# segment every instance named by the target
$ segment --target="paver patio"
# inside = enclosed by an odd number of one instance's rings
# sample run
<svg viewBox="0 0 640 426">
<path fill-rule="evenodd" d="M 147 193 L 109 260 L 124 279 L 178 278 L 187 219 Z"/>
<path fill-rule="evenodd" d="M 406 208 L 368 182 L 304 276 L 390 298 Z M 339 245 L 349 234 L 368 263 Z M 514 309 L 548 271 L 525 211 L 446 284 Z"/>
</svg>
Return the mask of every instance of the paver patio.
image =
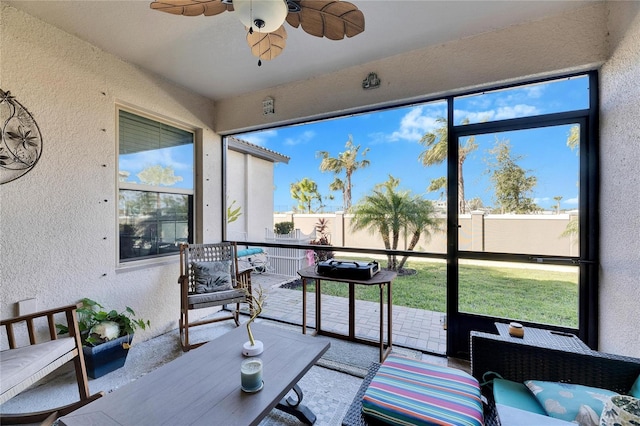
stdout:
<svg viewBox="0 0 640 426">
<path fill-rule="evenodd" d="M 442 324 L 443 313 L 393 305 L 393 344 L 434 354 L 446 354 L 446 332 Z M 302 292 L 298 290 L 281 288 L 281 285 L 295 279 L 288 276 L 267 273 L 261 274 L 252 274 L 252 282 L 254 287 L 260 286 L 268 292 L 262 317 L 297 325 L 302 325 Z M 344 334 L 348 333 L 348 299 L 341 297 L 322 295 L 322 329 Z M 375 339 L 379 337 L 379 303 L 356 300 L 356 335 L 360 337 Z M 315 320 L 315 306 L 313 294 L 308 294 L 307 301 L 307 327 L 314 328 Z"/>
</svg>

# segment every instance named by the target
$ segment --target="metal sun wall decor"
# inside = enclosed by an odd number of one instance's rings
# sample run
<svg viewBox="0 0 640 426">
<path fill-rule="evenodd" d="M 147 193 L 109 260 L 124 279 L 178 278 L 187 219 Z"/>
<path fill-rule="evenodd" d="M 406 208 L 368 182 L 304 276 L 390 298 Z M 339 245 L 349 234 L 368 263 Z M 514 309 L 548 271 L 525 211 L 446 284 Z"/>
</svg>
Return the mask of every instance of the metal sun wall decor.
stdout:
<svg viewBox="0 0 640 426">
<path fill-rule="evenodd" d="M 2 123 L 0 149 L 0 184 L 4 184 L 17 179 L 29 172 L 39 160 L 42 152 L 42 137 L 36 121 L 26 108 L 20 104 L 10 92 L 0 89 L 0 123 Z"/>
</svg>

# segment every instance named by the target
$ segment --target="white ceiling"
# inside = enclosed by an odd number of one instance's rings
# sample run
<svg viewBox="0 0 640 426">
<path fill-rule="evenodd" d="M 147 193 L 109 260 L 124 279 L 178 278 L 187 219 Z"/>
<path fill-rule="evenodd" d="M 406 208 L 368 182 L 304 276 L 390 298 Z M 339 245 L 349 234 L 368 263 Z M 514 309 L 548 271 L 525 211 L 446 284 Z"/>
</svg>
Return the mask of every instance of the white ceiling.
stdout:
<svg viewBox="0 0 640 426">
<path fill-rule="evenodd" d="M 365 32 L 353 38 L 336 41 L 314 37 L 285 23 L 288 36 L 286 48 L 280 56 L 257 67 L 257 59 L 250 53 L 244 28 L 231 11 L 208 17 L 203 16 L 193 17 L 177 16 L 149 9 L 150 0 L 108 0 L 58 1 L 12 0 L 7 3 L 81 38 L 102 49 L 203 95 L 215 100 L 312 77 L 408 51 L 529 21 L 583 6 L 591 0 L 530 1 L 526 0 L 492 1 L 473 0 L 469 1 L 369 0 L 351 0 L 365 15 Z"/>
</svg>

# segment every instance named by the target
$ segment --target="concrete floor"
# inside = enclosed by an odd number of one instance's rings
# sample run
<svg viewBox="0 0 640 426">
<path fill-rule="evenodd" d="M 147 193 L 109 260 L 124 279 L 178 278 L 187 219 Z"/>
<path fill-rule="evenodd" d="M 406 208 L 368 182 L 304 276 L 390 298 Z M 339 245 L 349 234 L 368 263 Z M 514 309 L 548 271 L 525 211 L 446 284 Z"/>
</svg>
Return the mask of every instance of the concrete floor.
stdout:
<svg viewBox="0 0 640 426">
<path fill-rule="evenodd" d="M 317 417 L 316 425 L 322 426 L 339 425 L 347 409 L 359 387 L 362 379 L 315 365 L 298 383 L 304 393 L 303 404 L 307 405 Z M 106 393 L 115 391 L 165 363 L 183 355 L 179 345 L 178 330 L 173 331 L 146 341 L 132 344 L 124 367 L 96 379 L 89 379 L 90 393 L 102 391 Z M 63 405 L 75 401 L 78 396 L 75 374 L 69 363 L 57 374 L 53 374 L 2 405 L 1 411 L 7 413 L 32 412 Z M 296 418 L 274 409 L 259 425 L 263 426 L 300 425 Z M 208 338 L 214 338 L 236 327 L 231 320 L 200 328 L 201 330 L 192 334 L 196 342 L 200 339 L 198 333 L 206 333 Z"/>
<path fill-rule="evenodd" d="M 315 365 L 302 379 L 299 384 L 305 394 L 303 401 L 318 417 L 315 425 L 322 426 L 339 425 L 361 383 L 361 378 Z M 124 367 L 97 379 L 90 379 L 91 392 L 112 392 L 158 367 L 182 355 L 179 345 L 178 330 L 173 331 L 141 343 L 134 342 Z M 393 306 L 393 334 L 394 344 L 426 352 L 444 354 L 446 347 L 446 332 L 442 325 L 442 313 Z M 73 371 L 70 367 L 65 373 L 45 380 L 2 405 L 1 412 L 22 412 L 39 410 L 72 402 L 77 398 L 77 388 L 75 384 Z M 289 277 L 270 274 L 253 274 L 253 285 L 267 289 L 268 296 L 261 321 L 275 320 L 296 325 L 302 325 L 302 291 L 281 288 L 282 283 L 293 280 Z M 322 308 L 323 330 L 346 333 L 348 329 L 347 298 L 323 296 Z M 375 339 L 379 334 L 379 303 L 356 301 L 356 336 Z M 275 409 L 261 422 L 261 426 L 299 425 L 297 419 Z M 442 365 L 448 365 L 468 370 L 468 363 L 439 356 L 423 354 L 422 359 Z M 207 339 L 214 338 L 234 328 L 233 322 L 227 321 L 206 326 Z M 315 323 L 315 307 L 313 297 L 308 297 L 307 325 L 313 329 Z"/>
</svg>

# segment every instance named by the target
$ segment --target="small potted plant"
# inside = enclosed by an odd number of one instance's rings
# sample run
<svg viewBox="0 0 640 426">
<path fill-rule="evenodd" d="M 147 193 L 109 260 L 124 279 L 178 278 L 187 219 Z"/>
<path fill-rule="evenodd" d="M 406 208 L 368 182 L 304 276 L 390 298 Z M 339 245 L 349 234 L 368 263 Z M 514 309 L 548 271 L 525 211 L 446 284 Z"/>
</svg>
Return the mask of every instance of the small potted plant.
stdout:
<svg viewBox="0 0 640 426">
<path fill-rule="evenodd" d="M 114 310 L 106 311 L 102 305 L 95 301 L 85 297 L 81 302 L 81 307 L 77 309 L 79 329 L 80 330 L 87 373 L 92 378 L 98 378 L 124 365 L 135 331 L 138 327 L 144 330 L 150 326 L 150 322 L 135 317 L 135 312 L 130 307 L 126 307 L 125 311 L 120 313 Z M 68 334 L 68 328 L 62 324 L 55 324 L 59 334 Z"/>
<path fill-rule="evenodd" d="M 251 315 L 246 324 L 249 339 L 250 340 L 244 343 L 242 353 L 246 356 L 255 356 L 261 354 L 263 351 L 263 342 L 255 339 L 251 329 L 251 325 L 254 321 L 262 312 L 266 295 L 266 294 L 261 286 L 256 289 L 254 295 L 245 290 L 247 297 Z"/>
</svg>

